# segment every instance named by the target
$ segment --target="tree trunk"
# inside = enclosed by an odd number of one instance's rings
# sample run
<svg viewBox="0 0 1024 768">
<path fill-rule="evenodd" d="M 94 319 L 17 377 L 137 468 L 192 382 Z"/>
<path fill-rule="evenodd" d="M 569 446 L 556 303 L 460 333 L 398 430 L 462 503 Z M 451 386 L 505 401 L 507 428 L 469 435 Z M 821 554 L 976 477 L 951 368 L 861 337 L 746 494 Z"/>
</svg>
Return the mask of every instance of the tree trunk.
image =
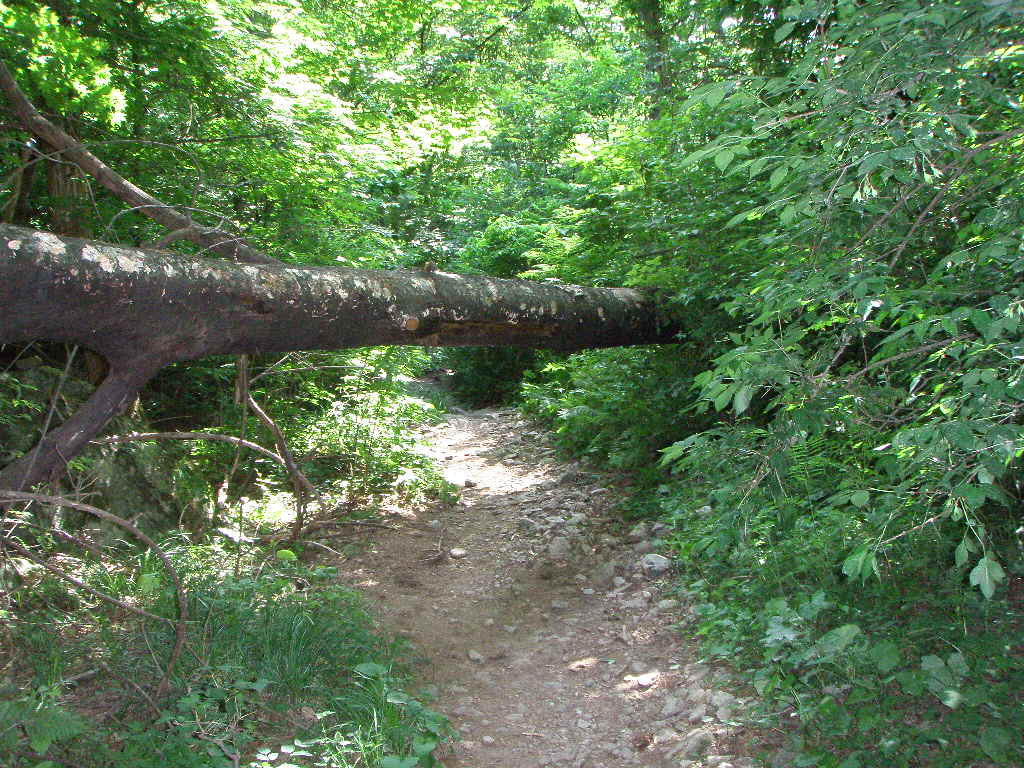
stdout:
<svg viewBox="0 0 1024 768">
<path fill-rule="evenodd" d="M 648 74 L 649 100 L 650 104 L 648 116 L 651 121 L 661 118 L 662 102 L 671 92 L 672 84 L 668 46 L 669 41 L 664 22 L 664 11 L 661 0 L 629 0 L 626 5 L 635 15 L 646 44 L 646 67 Z"/>
<path fill-rule="evenodd" d="M 44 340 L 75 343 L 106 357 L 113 373 L 84 407 L 25 456 L 0 471 L 0 487 L 27 488 L 76 455 L 134 396 L 159 369 L 167 364 L 217 354 L 265 354 L 307 349 L 334 349 L 379 345 L 460 346 L 496 345 L 570 350 L 674 341 L 680 330 L 645 294 L 622 288 L 596 288 L 430 272 L 240 264 L 116 246 L 0 224 L 0 344 Z"/>
</svg>

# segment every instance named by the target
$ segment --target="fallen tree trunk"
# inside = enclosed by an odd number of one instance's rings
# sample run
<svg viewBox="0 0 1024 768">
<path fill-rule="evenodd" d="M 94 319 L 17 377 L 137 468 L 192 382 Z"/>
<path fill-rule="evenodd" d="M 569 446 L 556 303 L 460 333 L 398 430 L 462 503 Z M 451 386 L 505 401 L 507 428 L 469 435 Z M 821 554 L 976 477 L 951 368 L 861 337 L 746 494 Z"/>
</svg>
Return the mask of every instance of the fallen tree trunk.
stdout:
<svg viewBox="0 0 1024 768">
<path fill-rule="evenodd" d="M 631 289 L 586 287 L 430 272 L 240 264 L 117 246 L 0 224 L 0 344 L 44 340 L 75 343 L 106 357 L 112 372 L 82 408 L 26 455 L 0 471 L 0 488 L 26 488 L 42 480 L 80 452 L 164 365 L 216 354 L 266 354 L 308 349 L 334 349 L 380 345 L 458 346 L 496 345 L 570 350 L 674 341 L 680 330 L 649 297 Z"/>
</svg>

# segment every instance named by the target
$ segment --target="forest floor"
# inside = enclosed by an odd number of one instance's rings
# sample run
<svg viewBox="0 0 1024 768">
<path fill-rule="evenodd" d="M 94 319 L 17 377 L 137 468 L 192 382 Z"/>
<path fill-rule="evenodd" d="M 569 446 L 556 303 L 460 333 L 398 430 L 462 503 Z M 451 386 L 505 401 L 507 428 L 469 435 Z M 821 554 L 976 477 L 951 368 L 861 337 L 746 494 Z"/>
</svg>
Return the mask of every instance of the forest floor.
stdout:
<svg viewBox="0 0 1024 768">
<path fill-rule="evenodd" d="M 751 758 L 750 735 L 737 722 L 744 708 L 726 671 L 698 661 L 698 642 L 684 631 L 694 616 L 684 598 L 674 594 L 668 560 L 656 554 L 658 526 L 624 524 L 615 512 L 627 480 L 594 474 L 558 460 L 543 431 L 538 431 L 511 410 L 489 409 L 450 415 L 445 422 L 425 429 L 421 436 L 448 479 L 462 490 L 458 502 L 417 511 L 392 510 L 393 531 L 371 530 L 360 553 L 344 564 L 345 578 L 379 605 L 383 626 L 410 640 L 438 709 L 449 717 L 461 737 L 441 758 L 448 768 L 502 768 L 658 766 L 711 766 L 743 768 L 762 764 Z"/>
</svg>

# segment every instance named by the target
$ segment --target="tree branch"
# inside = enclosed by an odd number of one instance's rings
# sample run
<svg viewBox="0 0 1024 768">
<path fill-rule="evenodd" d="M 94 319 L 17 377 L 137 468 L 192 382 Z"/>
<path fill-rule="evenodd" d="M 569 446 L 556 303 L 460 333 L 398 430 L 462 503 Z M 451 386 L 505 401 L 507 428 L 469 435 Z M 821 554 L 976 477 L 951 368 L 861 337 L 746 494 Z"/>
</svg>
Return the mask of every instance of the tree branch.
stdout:
<svg viewBox="0 0 1024 768">
<path fill-rule="evenodd" d="M 197 227 L 189 218 L 130 182 L 104 163 L 70 135 L 43 116 L 27 98 L 4 63 L 0 60 L 0 89 L 6 97 L 15 116 L 26 130 L 62 153 L 117 197 L 172 231 L 188 231 L 188 239 L 222 256 L 249 263 L 273 263 L 277 261 L 254 248 L 237 237 L 219 230 Z"/>
</svg>

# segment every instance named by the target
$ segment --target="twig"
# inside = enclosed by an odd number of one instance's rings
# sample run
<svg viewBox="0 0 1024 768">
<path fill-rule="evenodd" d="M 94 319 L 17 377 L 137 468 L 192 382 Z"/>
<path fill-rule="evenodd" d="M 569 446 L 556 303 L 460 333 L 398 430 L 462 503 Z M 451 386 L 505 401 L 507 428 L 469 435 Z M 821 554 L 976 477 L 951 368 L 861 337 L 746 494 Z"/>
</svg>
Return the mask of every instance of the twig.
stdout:
<svg viewBox="0 0 1024 768">
<path fill-rule="evenodd" d="M 927 352 L 971 338 L 972 334 L 962 334 L 962 335 L 934 342 L 920 346 L 875 362 L 856 372 L 847 377 L 847 381 L 851 382 L 860 377 L 877 368 L 902 359 Z"/>
<path fill-rule="evenodd" d="M 250 383 L 249 374 L 249 359 L 247 355 L 240 355 L 236 361 L 237 373 L 235 398 L 242 410 L 240 421 L 240 430 L 243 440 L 246 436 L 248 424 L 248 405 L 247 401 Z M 243 529 L 244 523 L 244 506 L 239 502 L 237 522 L 239 536 L 236 546 L 234 569 L 234 577 L 239 579 L 241 566 Z M 230 492 L 233 479 L 237 470 L 240 465 L 242 456 L 242 445 L 237 445 L 234 459 L 224 482 L 224 491 L 226 496 Z"/>
<path fill-rule="evenodd" d="M 26 476 L 31 473 L 43 444 L 43 438 L 47 435 L 53 417 L 56 411 L 57 403 L 61 392 L 70 372 L 71 367 L 79 347 L 77 345 L 72 348 L 53 394 L 48 412 L 42 428 L 41 437 L 37 444 L 31 460 L 25 473 Z"/>
<path fill-rule="evenodd" d="M 266 427 L 270 430 L 274 437 L 278 448 L 291 476 L 296 500 L 296 518 L 292 528 L 292 540 L 298 540 L 305 524 L 305 502 L 307 493 L 314 498 L 319 496 L 316 490 L 305 475 L 301 472 L 296 463 L 282 431 L 274 421 L 260 406 L 252 397 L 251 393 L 246 393 L 246 401 L 248 406 Z"/>
<path fill-rule="evenodd" d="M 185 645 L 188 614 L 188 606 L 187 597 L 179 576 L 169 557 L 157 543 L 128 520 L 96 507 L 61 497 L 4 490 L 0 490 L 0 499 L 43 503 L 70 507 L 94 516 L 123 528 L 152 550 L 162 562 L 175 587 L 177 599 L 178 617 L 175 627 L 175 643 L 160 682 L 157 688 L 157 696 L 162 697 L 167 691 L 174 667 Z"/>
<path fill-rule="evenodd" d="M 99 662 L 99 666 L 105 671 L 128 685 L 141 695 L 153 710 L 159 719 L 162 713 L 159 707 L 149 694 L 134 681 L 123 676 L 111 668 L 105 662 Z"/>
<path fill-rule="evenodd" d="M 5 547 L 13 549 L 28 559 L 38 564 L 58 577 L 67 581 L 82 590 L 104 601 L 135 614 L 149 619 L 167 623 L 173 625 L 173 621 L 167 618 L 156 615 L 115 598 L 92 587 L 47 561 L 37 557 L 29 550 L 11 539 L 7 539 L 4 543 Z"/>
<path fill-rule="evenodd" d="M 928 519 L 917 525 L 889 538 L 877 543 L 876 548 L 880 548 L 911 533 L 922 529 L 928 525 L 936 522 L 944 517 L 948 516 L 948 512 L 942 512 Z"/>
<path fill-rule="evenodd" d="M 344 559 L 346 556 L 342 553 L 328 546 L 316 541 L 303 541 L 299 542 L 296 542 L 304 546 L 312 547 L 316 549 L 322 550 L 337 557 Z"/>
<path fill-rule="evenodd" d="M 240 755 L 236 752 L 229 750 L 225 744 L 223 739 L 219 739 L 214 737 L 205 735 L 200 730 L 193 734 L 201 740 L 215 744 L 219 747 L 227 758 L 232 761 L 233 768 L 239 768 L 240 762 Z"/>
<path fill-rule="evenodd" d="M 282 456 L 253 442 L 232 436 L 218 433 L 188 432 L 135 432 L 98 438 L 92 441 L 93 444 L 106 444 L 135 441 L 162 440 L 205 440 L 229 443 L 247 448 L 271 459 L 277 463 L 287 468 L 287 464 Z"/>
</svg>

